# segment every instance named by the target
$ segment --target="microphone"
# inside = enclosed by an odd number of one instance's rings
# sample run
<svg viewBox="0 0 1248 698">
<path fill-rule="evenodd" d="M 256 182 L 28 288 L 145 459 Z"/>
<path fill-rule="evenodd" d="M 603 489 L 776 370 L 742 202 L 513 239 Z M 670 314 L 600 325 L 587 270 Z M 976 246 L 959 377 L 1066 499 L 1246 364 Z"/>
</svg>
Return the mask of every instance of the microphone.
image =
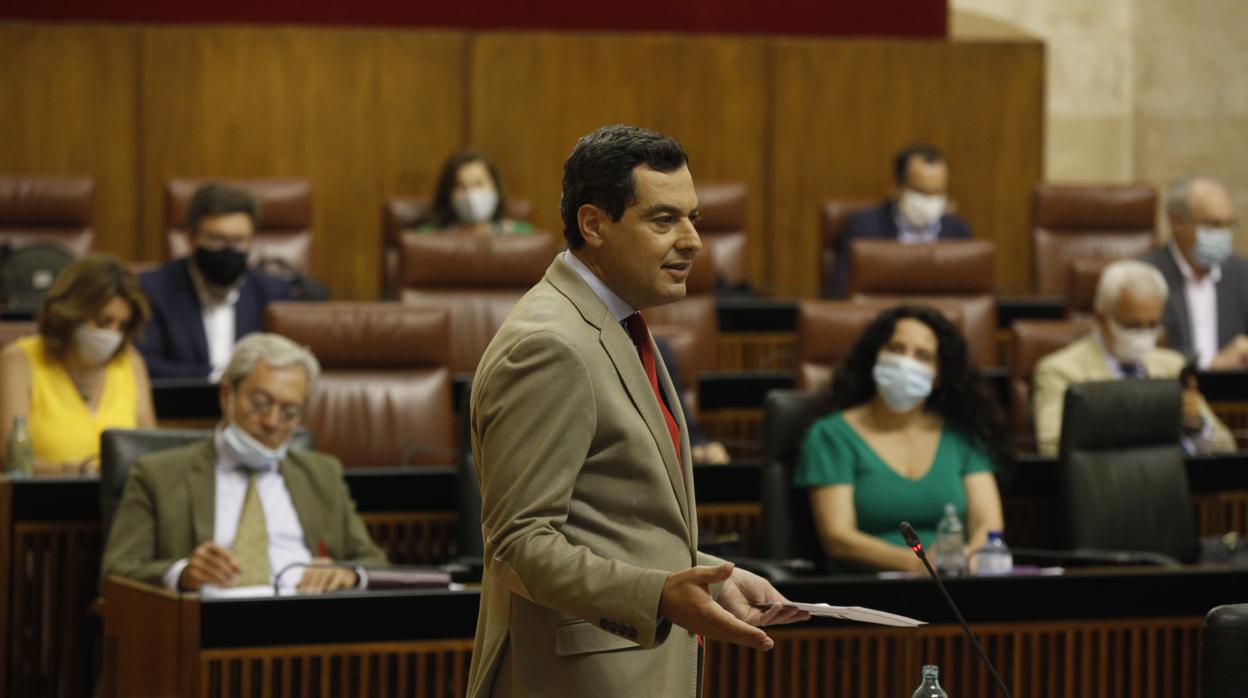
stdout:
<svg viewBox="0 0 1248 698">
<path fill-rule="evenodd" d="M 928 573 L 935 582 L 948 605 L 952 610 L 965 633 L 972 643 L 979 656 L 990 672 L 1000 690 L 1007 698 L 1011 698 L 1011 694 L 993 664 L 984 651 L 970 627 L 965 620 L 958 607 L 947 591 L 941 580 L 927 560 L 922 544 L 917 533 L 909 522 L 902 521 L 899 527 L 904 539 L 924 565 Z"/>
</svg>

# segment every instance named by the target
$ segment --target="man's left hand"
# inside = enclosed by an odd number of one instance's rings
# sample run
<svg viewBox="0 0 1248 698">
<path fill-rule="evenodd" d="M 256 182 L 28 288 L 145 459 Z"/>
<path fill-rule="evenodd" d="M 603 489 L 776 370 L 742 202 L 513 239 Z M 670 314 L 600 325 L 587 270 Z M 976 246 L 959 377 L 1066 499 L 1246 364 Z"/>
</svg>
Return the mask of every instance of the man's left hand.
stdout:
<svg viewBox="0 0 1248 698">
<path fill-rule="evenodd" d="M 803 611 L 784 606 L 787 601 L 768 581 L 757 575 L 737 566 L 724 584 L 717 601 L 726 610 L 739 619 L 756 627 L 791 623 L 809 620 L 810 615 Z M 770 603 L 771 607 L 766 609 L 758 608 L 753 604 Z"/>
<path fill-rule="evenodd" d="M 355 570 L 339 567 L 310 567 L 305 569 L 302 578 L 297 587 L 297 591 L 304 593 L 320 593 L 355 587 L 358 583 L 358 576 Z M 331 564 L 334 562 L 325 556 L 312 559 L 313 564 Z"/>
</svg>

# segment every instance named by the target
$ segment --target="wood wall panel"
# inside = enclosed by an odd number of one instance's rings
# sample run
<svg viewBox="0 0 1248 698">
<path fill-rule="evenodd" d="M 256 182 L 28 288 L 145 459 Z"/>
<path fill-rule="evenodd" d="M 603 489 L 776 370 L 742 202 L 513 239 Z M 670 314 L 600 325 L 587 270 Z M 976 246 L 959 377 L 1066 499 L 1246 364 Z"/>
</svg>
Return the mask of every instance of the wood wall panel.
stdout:
<svg viewBox="0 0 1248 698">
<path fill-rule="evenodd" d="M 0 173 L 38 175 L 88 175 L 96 180 L 94 211 L 97 248 L 128 258 L 135 253 L 137 236 L 137 116 L 138 74 L 137 30 L 127 27 L 14 24 L 0 24 Z"/>
<path fill-rule="evenodd" d="M 382 199 L 401 193 L 424 193 L 432 187 L 438 161 L 463 138 L 463 35 L 452 33 L 197 27 L 144 29 L 142 39 L 142 141 L 143 257 L 156 260 L 162 253 L 164 183 L 173 176 L 263 177 L 268 176 L 307 177 L 313 182 L 314 274 L 328 283 L 338 298 L 373 298 L 377 293 Z"/>
<path fill-rule="evenodd" d="M 891 155 L 913 141 L 930 141 L 946 151 L 951 164 L 951 196 L 978 236 L 998 241 L 997 285 L 1005 291 L 1022 292 L 1030 288 L 1029 204 L 1031 189 L 1042 177 L 1043 129 L 1043 45 L 1036 43 L 897 42 L 893 41 L 829 42 L 783 40 L 775 42 L 772 196 L 767 241 L 771 292 L 785 296 L 816 296 L 818 287 L 818 206 L 826 196 L 881 197 L 892 187 Z"/>
<path fill-rule="evenodd" d="M 695 181 L 732 180 L 745 182 L 749 191 L 748 221 L 752 232 L 763 232 L 767 204 L 768 45 L 760 38 L 697 38 L 685 36 L 639 35 L 481 34 L 471 40 L 469 140 L 496 159 L 512 191 L 534 203 L 534 222 L 540 227 L 561 235 L 559 208 L 563 163 L 579 137 L 603 125 L 622 122 L 655 129 L 679 140 L 688 151 Z M 760 280 L 764 265 L 760 234 L 751 237 L 751 278 Z"/>
</svg>

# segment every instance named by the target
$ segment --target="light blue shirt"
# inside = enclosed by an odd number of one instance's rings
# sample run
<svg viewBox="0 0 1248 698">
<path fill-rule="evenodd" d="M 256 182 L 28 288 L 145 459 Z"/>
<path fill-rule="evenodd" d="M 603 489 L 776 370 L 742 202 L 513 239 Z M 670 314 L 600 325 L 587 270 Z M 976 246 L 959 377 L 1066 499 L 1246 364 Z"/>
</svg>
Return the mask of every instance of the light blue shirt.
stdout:
<svg viewBox="0 0 1248 698">
<path fill-rule="evenodd" d="M 617 322 L 622 322 L 637 311 L 615 293 L 600 279 L 578 258 L 569 249 L 562 254 L 562 260 L 586 282 L 595 294 L 608 308 Z"/>
</svg>

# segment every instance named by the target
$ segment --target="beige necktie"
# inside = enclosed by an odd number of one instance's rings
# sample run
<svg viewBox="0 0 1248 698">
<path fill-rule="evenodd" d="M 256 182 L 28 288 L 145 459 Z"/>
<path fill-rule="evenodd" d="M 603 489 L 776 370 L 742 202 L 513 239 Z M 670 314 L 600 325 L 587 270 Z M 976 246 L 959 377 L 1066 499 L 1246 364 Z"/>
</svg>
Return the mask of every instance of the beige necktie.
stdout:
<svg viewBox="0 0 1248 698">
<path fill-rule="evenodd" d="M 236 586 L 267 585 L 272 583 L 267 528 L 256 484 L 257 472 L 251 471 L 234 542 L 233 553 L 241 569 Z"/>
</svg>

